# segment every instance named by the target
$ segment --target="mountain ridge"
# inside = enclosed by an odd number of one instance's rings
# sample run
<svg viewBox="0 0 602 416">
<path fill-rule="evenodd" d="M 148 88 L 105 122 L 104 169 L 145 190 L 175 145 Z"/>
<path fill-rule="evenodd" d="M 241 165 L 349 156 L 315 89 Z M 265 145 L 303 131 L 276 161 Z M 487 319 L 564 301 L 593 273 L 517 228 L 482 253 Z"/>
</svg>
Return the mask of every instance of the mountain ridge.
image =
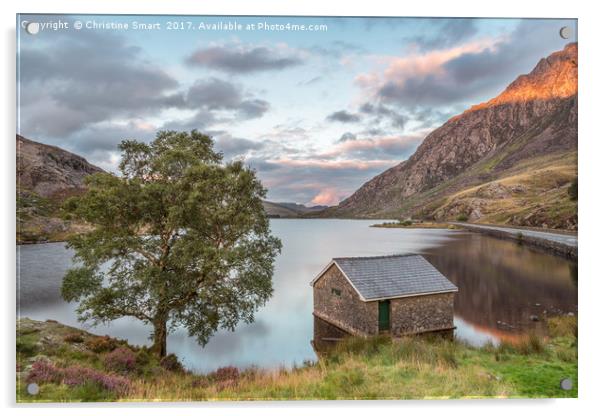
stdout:
<svg viewBox="0 0 602 416">
<path fill-rule="evenodd" d="M 354 217 L 398 217 L 417 215 L 449 220 L 449 215 L 437 210 L 448 202 L 446 198 L 465 189 L 499 179 L 515 167 L 537 157 L 576 153 L 577 145 L 577 43 L 570 43 L 562 50 L 540 60 L 530 73 L 517 77 L 502 93 L 488 101 L 474 106 L 452 118 L 428 135 L 412 156 L 368 181 L 335 208 L 326 211 L 327 215 Z M 480 221 L 483 209 L 467 206 L 462 213 Z M 574 219 L 564 219 L 553 227 L 576 226 L 576 211 Z M 521 219 L 507 217 L 504 222 L 520 223 Z M 565 171 L 560 181 L 565 182 L 570 174 Z"/>
<path fill-rule="evenodd" d="M 83 157 L 55 146 L 46 145 L 24 137 L 20 135 L 16 135 L 17 156 L 16 154 L 17 201 L 17 243 L 30 243 L 50 241 L 62 241 L 68 235 L 89 229 L 86 225 L 73 222 L 62 217 L 60 207 L 65 198 L 78 194 L 85 191 L 84 180 L 86 176 L 104 171 L 100 168 L 91 164 Z"/>
</svg>

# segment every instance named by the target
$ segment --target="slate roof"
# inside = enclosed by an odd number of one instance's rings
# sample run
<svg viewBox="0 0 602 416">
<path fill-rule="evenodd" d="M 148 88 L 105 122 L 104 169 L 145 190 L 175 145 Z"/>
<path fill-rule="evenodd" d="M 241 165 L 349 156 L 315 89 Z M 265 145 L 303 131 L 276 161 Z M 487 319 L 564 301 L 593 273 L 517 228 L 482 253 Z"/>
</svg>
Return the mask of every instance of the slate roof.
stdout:
<svg viewBox="0 0 602 416">
<path fill-rule="evenodd" d="M 365 301 L 377 299 L 390 298 L 433 293 L 458 291 L 457 287 L 452 283 L 421 255 L 412 254 L 370 257 L 342 257 L 333 259 Z"/>
</svg>

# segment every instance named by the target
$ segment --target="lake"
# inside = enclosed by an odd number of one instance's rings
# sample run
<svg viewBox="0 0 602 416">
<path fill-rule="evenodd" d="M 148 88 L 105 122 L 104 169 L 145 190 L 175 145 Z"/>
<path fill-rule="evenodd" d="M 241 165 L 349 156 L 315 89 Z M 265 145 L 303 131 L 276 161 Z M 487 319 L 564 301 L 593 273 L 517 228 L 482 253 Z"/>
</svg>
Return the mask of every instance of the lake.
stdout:
<svg viewBox="0 0 602 416">
<path fill-rule="evenodd" d="M 188 368 L 194 371 L 209 371 L 228 365 L 243 367 L 254 365 L 265 367 L 291 366 L 316 358 L 310 343 L 313 335 L 312 292 L 309 283 L 333 257 L 381 255 L 403 253 L 422 253 L 434 266 L 460 288 L 455 301 L 455 336 L 476 345 L 512 338 L 527 330 L 543 331 L 541 319 L 548 315 L 577 312 L 577 265 L 573 261 L 536 251 L 513 242 L 459 230 L 371 228 L 378 221 L 322 219 L 309 220 L 273 219 L 271 223 L 272 232 L 284 242 L 282 252 L 276 261 L 273 298 L 257 313 L 255 323 L 239 325 L 235 332 L 219 331 L 203 349 L 182 330 L 177 330 L 168 338 L 168 351 L 175 353 Z M 76 304 L 64 302 L 60 296 L 61 279 L 71 263 L 72 253 L 61 243 L 18 246 L 17 269 L 20 278 L 17 283 L 17 316 L 40 320 L 53 319 L 65 324 L 80 327 L 94 333 L 126 339 L 133 344 L 149 344 L 150 328 L 131 318 L 122 318 L 106 326 L 91 327 L 78 322 L 75 315 Z"/>
</svg>

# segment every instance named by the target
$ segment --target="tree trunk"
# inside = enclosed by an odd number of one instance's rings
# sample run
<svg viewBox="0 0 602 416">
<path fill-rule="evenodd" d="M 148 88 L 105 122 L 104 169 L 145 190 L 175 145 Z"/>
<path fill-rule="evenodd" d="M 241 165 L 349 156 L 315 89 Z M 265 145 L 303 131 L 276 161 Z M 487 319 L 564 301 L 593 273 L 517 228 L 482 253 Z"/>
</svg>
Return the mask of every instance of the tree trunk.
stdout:
<svg viewBox="0 0 602 416">
<path fill-rule="evenodd" d="M 154 322 L 153 344 L 152 349 L 155 354 L 156 354 L 161 358 L 166 356 L 167 334 L 167 319 L 159 319 Z"/>
</svg>

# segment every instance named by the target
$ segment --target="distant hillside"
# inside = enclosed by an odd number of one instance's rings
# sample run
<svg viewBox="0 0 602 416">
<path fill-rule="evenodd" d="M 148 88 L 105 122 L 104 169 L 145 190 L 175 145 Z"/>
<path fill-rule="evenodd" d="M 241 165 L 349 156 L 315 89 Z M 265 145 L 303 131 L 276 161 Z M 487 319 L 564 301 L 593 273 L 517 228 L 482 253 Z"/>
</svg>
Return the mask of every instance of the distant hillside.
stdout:
<svg viewBox="0 0 602 416">
<path fill-rule="evenodd" d="M 308 207 L 302 204 L 286 202 L 277 202 L 263 201 L 264 208 L 269 217 L 291 218 L 295 218 L 306 214 L 319 212 L 327 208 L 327 206 L 316 206 Z"/>
<path fill-rule="evenodd" d="M 415 216 L 445 220 L 467 217 L 470 221 L 490 222 L 572 229 L 577 228 L 577 203 L 569 198 L 568 188 L 577 175 L 577 96 L 578 46 L 573 43 L 541 60 L 528 75 L 521 75 L 498 96 L 485 103 L 477 105 L 451 119 L 428 135 L 418 149 L 409 159 L 373 178 L 335 208 L 325 211 L 325 215 L 359 217 L 396 217 Z"/>
<path fill-rule="evenodd" d="M 83 179 L 89 175 L 103 170 L 89 163 L 82 157 L 59 148 L 36 142 L 17 135 L 17 183 L 20 188 L 30 190 L 43 197 L 55 197 L 60 196 L 64 193 L 71 193 L 83 190 Z"/>
<path fill-rule="evenodd" d="M 62 240 L 69 234 L 85 228 L 83 224 L 77 224 L 60 217 L 60 206 L 65 198 L 80 193 L 84 191 L 84 178 L 88 175 L 104 171 L 99 168 L 87 162 L 84 158 L 54 146 L 47 145 L 16 135 L 16 142 L 17 153 L 16 159 L 17 201 L 17 242 L 22 243 L 43 241 Z"/>
</svg>

